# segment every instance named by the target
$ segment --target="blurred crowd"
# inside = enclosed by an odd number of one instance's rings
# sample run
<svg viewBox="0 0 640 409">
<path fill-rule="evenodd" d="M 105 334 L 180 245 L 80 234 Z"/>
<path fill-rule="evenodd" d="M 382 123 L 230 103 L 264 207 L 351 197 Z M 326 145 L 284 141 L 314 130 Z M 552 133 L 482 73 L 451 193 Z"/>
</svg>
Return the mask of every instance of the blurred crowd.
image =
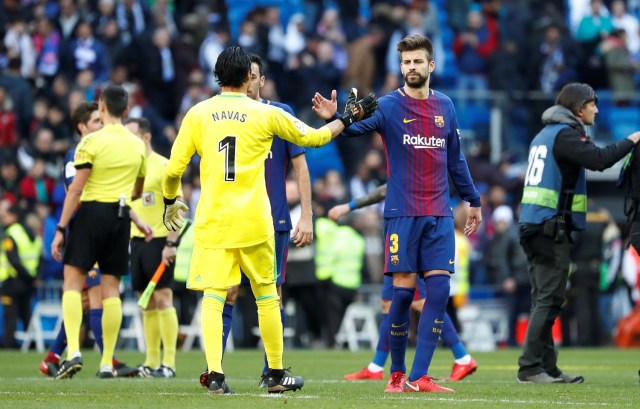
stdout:
<svg viewBox="0 0 640 409">
<path fill-rule="evenodd" d="M 614 106 L 631 107 L 640 77 L 640 0 L 561 0 L 248 0 L 228 2 L 221 0 L 1 0 L 0 15 L 0 197 L 19 207 L 21 220 L 44 239 L 37 285 L 62 278 L 62 266 L 51 258 L 50 245 L 65 193 L 61 177 L 63 156 L 80 138 L 70 124 L 70 115 L 81 101 L 95 100 L 107 82 L 123 85 L 130 95 L 129 116 L 149 118 L 152 125 L 154 149 L 167 157 L 187 109 L 219 91 L 212 71 L 219 53 L 227 46 L 238 45 L 261 56 L 266 63 L 266 83 L 260 94 L 265 98 L 289 103 L 299 118 L 314 126 L 323 124 L 311 110 L 311 98 L 316 91 L 327 97 L 336 88 L 341 103 L 346 99 L 345 90 L 355 86 L 362 95 L 374 91 L 381 96 L 403 85 L 395 43 L 408 34 L 421 33 L 434 40 L 436 67 L 432 80 L 433 87 L 453 96 L 461 128 L 474 136 L 466 146 L 469 167 L 482 195 L 484 218 L 481 234 L 471 237 L 466 288 L 489 285 L 510 298 L 513 328 L 519 316 L 528 310 L 526 272 L 515 229 L 528 143 L 540 127 L 540 112 L 551 104 L 558 90 L 569 81 L 587 82 L 597 89 L 612 92 Z M 386 181 L 386 163 L 379 134 L 358 138 L 339 138 L 324 148 L 306 150 L 312 180 L 316 219 L 324 218 L 331 206 L 368 193 Z M 608 215 L 590 255 L 584 246 L 577 247 L 574 292 L 577 302 L 594 306 L 591 298 L 581 298 L 584 293 L 604 298 L 616 291 L 622 255 L 620 232 Z M 365 240 L 362 268 L 362 283 L 381 283 L 382 275 L 381 205 L 356 212 L 348 221 Z M 289 280 L 293 286 L 288 295 L 299 298 L 299 305 L 308 304 L 311 324 L 318 315 L 315 289 L 317 255 L 311 250 L 291 250 Z M 504 108 L 505 152 L 498 163 L 491 162 L 488 138 L 488 108 L 498 103 Z M 191 209 L 195 209 L 200 194 L 197 160 L 183 180 L 185 197 Z M 578 304 L 566 322 L 584 321 L 584 310 Z M 340 302 L 345 305 L 357 295 L 354 287 Z M 602 340 L 606 340 L 613 323 L 607 322 Z M 294 210 L 297 205 L 293 187 L 289 199 Z M 581 336 L 571 335 L 570 342 L 581 343 Z M 599 316 L 606 322 L 611 315 L 594 311 Z M 501 103 L 491 97 L 501 91 Z M 318 339 L 321 331 L 309 324 Z M 464 295 L 457 303 L 464 306 Z"/>
</svg>

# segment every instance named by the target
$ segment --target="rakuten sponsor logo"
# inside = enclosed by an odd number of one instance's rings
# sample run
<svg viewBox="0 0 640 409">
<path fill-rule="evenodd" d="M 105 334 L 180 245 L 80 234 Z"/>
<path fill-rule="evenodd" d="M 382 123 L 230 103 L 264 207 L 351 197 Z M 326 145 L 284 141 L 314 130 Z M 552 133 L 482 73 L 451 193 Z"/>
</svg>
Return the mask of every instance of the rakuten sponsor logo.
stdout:
<svg viewBox="0 0 640 409">
<path fill-rule="evenodd" d="M 433 136 L 429 137 L 419 135 L 415 136 L 407 134 L 403 134 L 403 144 L 408 145 L 412 145 L 416 149 L 436 149 L 445 148 L 446 142 L 445 138 L 441 138 Z"/>
</svg>

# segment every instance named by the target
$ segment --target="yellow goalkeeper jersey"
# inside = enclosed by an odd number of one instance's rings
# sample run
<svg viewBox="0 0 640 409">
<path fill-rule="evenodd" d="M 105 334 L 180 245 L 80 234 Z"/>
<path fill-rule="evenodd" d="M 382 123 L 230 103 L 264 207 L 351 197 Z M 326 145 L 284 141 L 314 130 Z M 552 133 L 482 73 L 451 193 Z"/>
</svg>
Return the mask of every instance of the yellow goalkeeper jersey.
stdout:
<svg viewBox="0 0 640 409">
<path fill-rule="evenodd" d="M 321 146 L 331 141 L 331 133 L 327 128 L 313 129 L 279 108 L 256 101 L 241 93 L 225 92 L 198 104 L 190 109 L 184 118 L 178 135 L 173 145 L 164 183 L 164 197 L 175 199 L 181 176 L 195 152 L 201 157 L 200 168 L 201 192 L 194 223 L 194 245 L 206 248 L 236 248 L 252 246 L 267 241 L 274 233 L 270 204 L 266 189 L 264 174 L 264 163 L 275 135 L 301 146 Z"/>
</svg>

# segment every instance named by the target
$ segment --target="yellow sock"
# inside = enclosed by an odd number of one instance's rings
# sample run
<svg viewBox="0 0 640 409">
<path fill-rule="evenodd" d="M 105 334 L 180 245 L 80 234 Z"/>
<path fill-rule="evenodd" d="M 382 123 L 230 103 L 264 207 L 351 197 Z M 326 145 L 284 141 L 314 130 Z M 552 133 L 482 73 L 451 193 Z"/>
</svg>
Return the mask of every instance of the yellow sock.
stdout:
<svg viewBox="0 0 640 409">
<path fill-rule="evenodd" d="M 80 350 L 80 342 L 79 338 L 82 321 L 82 306 L 81 293 L 77 291 L 73 291 L 69 290 L 64 292 L 62 298 L 62 302 L 63 318 L 65 329 L 67 336 L 67 359 L 71 359 L 74 354 Z"/>
<path fill-rule="evenodd" d="M 176 311 L 174 307 L 166 309 L 158 310 L 159 331 L 162 341 L 163 355 L 162 364 L 175 370 L 175 361 L 178 330 L 178 319 Z"/>
<path fill-rule="evenodd" d="M 104 299 L 103 300 L 102 331 L 103 329 L 103 352 L 100 366 L 112 366 L 112 361 L 122 321 L 122 305 L 120 297 L 112 297 Z"/>
<path fill-rule="evenodd" d="M 143 311 L 143 324 L 146 347 L 146 353 L 144 365 L 154 369 L 160 367 L 160 345 L 161 339 L 158 310 L 147 310 Z"/>
<path fill-rule="evenodd" d="M 264 345 L 268 364 L 270 369 L 283 369 L 282 357 L 283 353 L 283 330 L 281 318 L 279 297 L 274 283 L 267 285 L 252 284 L 252 289 L 256 298 L 260 331 Z"/>
<path fill-rule="evenodd" d="M 222 368 L 222 356 L 223 352 L 222 343 L 223 334 L 222 313 L 227 291 L 216 289 L 209 289 L 204 291 L 201 314 L 201 324 L 205 353 L 209 372 L 223 373 Z"/>
</svg>

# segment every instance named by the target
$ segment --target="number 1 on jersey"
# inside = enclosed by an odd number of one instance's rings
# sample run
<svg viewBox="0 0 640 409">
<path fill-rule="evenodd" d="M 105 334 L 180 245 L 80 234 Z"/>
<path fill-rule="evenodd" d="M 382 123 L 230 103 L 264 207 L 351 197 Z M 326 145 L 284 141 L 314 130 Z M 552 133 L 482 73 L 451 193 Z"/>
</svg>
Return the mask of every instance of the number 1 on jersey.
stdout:
<svg viewBox="0 0 640 409">
<path fill-rule="evenodd" d="M 225 181 L 235 181 L 235 172 L 236 150 L 236 136 L 227 136 L 219 142 L 218 152 L 224 151 L 225 157 Z"/>
</svg>

